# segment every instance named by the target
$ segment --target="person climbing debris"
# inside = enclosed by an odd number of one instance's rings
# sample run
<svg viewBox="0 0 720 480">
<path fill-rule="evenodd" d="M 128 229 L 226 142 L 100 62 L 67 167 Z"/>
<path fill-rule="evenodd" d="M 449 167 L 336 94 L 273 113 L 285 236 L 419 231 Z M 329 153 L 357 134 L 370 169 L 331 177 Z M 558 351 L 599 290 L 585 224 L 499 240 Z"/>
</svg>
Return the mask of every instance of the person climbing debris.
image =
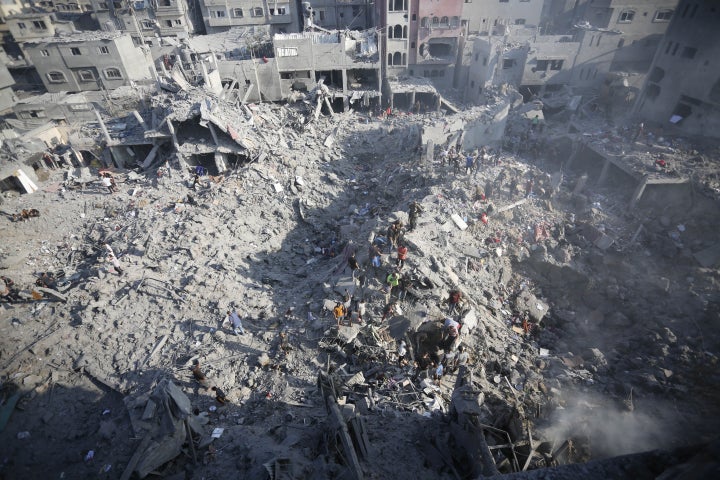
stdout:
<svg viewBox="0 0 720 480">
<path fill-rule="evenodd" d="M 461 325 L 460 323 L 449 317 L 444 320 L 443 345 L 450 348 L 457 338 L 458 338 Z"/>
<path fill-rule="evenodd" d="M 449 294 L 448 298 L 443 302 L 448 304 L 448 314 L 455 314 L 460 302 L 462 299 L 462 293 L 458 290 L 452 290 Z"/>
<path fill-rule="evenodd" d="M 241 320 L 236 310 L 231 311 L 233 312 L 229 311 L 227 313 L 229 321 L 235 335 L 245 334 L 242 324 Z M 237 333 L 239 329 L 240 333 Z"/>
<path fill-rule="evenodd" d="M 411 231 L 415 229 L 417 225 L 417 221 L 419 217 L 420 213 L 422 213 L 423 209 L 421 205 L 416 201 L 410 202 L 408 215 L 409 219 L 408 231 Z"/>
<path fill-rule="evenodd" d="M 455 367 L 457 368 L 466 367 L 469 361 L 469 355 L 464 345 L 458 346 L 458 354 L 455 361 Z"/>
<path fill-rule="evenodd" d="M 400 244 L 397 249 L 397 255 L 396 266 L 400 271 L 404 267 L 408 254 L 408 249 L 406 245 Z"/>
<path fill-rule="evenodd" d="M 385 307 L 383 311 L 383 315 L 381 319 L 381 322 L 385 321 L 385 319 L 389 317 L 392 318 L 397 313 L 396 304 L 395 302 L 389 302 Z"/>
</svg>

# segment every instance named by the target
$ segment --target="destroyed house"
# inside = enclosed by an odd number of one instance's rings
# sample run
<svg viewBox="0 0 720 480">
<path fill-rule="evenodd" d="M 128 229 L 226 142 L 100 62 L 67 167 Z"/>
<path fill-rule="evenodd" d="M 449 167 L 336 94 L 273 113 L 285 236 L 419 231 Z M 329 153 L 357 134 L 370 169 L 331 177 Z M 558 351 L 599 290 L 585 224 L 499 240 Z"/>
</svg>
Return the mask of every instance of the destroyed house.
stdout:
<svg viewBox="0 0 720 480">
<path fill-rule="evenodd" d="M 130 35 L 117 32 L 79 32 L 69 36 L 53 37 L 29 41 L 25 45 L 26 54 L 35 66 L 48 92 L 57 92 L 64 91 L 75 92 L 91 90 L 110 90 L 136 82 L 151 81 L 154 76 L 154 68 L 149 52 L 145 49 L 134 45 Z"/>
<path fill-rule="evenodd" d="M 273 39 L 277 67 L 280 77 L 282 95 L 286 96 L 293 90 L 312 90 L 320 80 L 329 90 L 335 109 L 341 108 L 346 109 L 360 99 L 365 106 L 370 105 L 372 99 L 380 98 L 381 82 L 381 67 L 379 58 L 376 33 L 372 30 L 361 31 L 330 32 L 307 32 L 299 34 L 276 34 Z"/>
</svg>

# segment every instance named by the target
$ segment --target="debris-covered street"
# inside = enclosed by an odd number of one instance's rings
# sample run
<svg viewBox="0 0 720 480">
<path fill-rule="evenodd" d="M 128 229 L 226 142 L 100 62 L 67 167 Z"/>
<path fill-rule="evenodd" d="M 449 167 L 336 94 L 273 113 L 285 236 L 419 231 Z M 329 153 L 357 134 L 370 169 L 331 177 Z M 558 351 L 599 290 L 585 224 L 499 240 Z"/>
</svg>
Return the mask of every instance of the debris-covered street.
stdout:
<svg viewBox="0 0 720 480">
<path fill-rule="evenodd" d="M 167 139 L 188 163 L 161 147 L 128 169 L 70 168 L 59 158 L 43 163 L 34 193 L 4 192 L 2 204 L 0 362 L 2 401 L 0 413 L 0 478 L 167 478 L 171 479 L 288 478 L 475 478 L 552 467 L 656 449 L 675 449 L 712 441 L 719 425 L 718 330 L 718 146 L 701 139 L 676 138 L 609 124 L 588 110 L 581 118 L 547 117 L 541 124 L 533 121 L 531 106 L 498 89 L 496 103 L 455 114 L 394 112 L 389 118 L 362 111 L 329 114 L 318 92 L 318 103 L 230 105 L 189 92 L 154 94 L 145 126 L 128 110 L 123 133 Z M 472 121 L 494 122 L 505 106 L 513 106 L 495 144 L 466 147 Z M 627 172 L 605 158 L 634 159 Z M 689 450 L 667 461 L 666 469 L 697 452 Z M 589 468 L 575 478 L 610 478 Z M 223 162 L 213 159 L 215 145 L 225 145 Z M 98 127 L 76 135 L 103 135 Z"/>
</svg>

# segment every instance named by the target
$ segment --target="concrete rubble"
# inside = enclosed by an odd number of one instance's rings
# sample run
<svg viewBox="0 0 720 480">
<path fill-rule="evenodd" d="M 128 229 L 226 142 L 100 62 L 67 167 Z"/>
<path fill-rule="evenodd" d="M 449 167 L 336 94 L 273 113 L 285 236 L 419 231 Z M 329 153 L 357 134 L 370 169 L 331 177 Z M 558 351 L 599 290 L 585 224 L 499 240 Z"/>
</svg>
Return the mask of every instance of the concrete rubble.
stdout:
<svg viewBox="0 0 720 480">
<path fill-rule="evenodd" d="M 360 111 L 320 114 L 322 85 L 298 102 L 285 105 L 229 101 L 198 86 L 159 90 L 110 119 L 99 116 L 71 134 L 105 139 L 105 149 L 46 150 L 33 162 L 31 153 L 3 152 L 37 172 L 36 192 L 20 194 L 16 184 L 3 182 L 3 212 L 37 209 L 40 217 L 2 222 L 0 347 L 2 475 L 17 479 L 43 476 L 121 478 L 477 478 L 566 465 L 621 454 L 709 442 L 717 431 L 718 273 L 717 145 L 644 134 L 638 140 L 629 129 L 605 126 L 601 119 L 549 117 L 534 125 L 535 104 L 522 104 L 518 93 L 499 88 L 487 106 L 455 112 L 448 108 L 412 115 L 400 111 L 386 119 Z M 397 287 L 387 287 L 398 253 L 388 245 L 388 227 L 394 220 L 409 224 L 412 201 L 421 207 L 414 227 L 399 239 L 410 250 Z M 469 173 L 444 158 L 451 144 L 469 153 L 486 145 L 490 150 Z M 111 194 L 99 179 L 100 170 L 112 176 L 118 191 Z M 331 310 L 339 303 L 349 307 L 347 318 L 336 321 Z M 226 315 L 238 312 L 244 333 L 234 331 Z M 598 166 L 594 156 L 613 159 L 611 167 Z M 687 182 L 647 182 L 667 175 Z M 452 311 L 448 300 L 456 290 L 462 295 Z M 447 325 L 459 322 L 456 338 Z M 352 272 L 351 257 L 361 266 Z"/>
</svg>

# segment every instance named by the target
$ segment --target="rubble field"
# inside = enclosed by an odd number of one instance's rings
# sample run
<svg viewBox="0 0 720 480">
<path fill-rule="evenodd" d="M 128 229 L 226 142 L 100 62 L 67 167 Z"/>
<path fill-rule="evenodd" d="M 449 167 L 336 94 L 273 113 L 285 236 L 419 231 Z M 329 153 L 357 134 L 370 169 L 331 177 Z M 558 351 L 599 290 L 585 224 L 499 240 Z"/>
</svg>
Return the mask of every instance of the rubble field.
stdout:
<svg viewBox="0 0 720 480">
<path fill-rule="evenodd" d="M 651 478 L 690 459 L 716 437 L 720 422 L 718 245 L 717 146 L 690 139 L 633 138 L 632 131 L 602 126 L 587 135 L 567 133 L 567 123 L 550 120 L 538 134 L 519 115 L 510 117 L 505 145 L 470 172 L 442 160 L 442 144 L 429 155 L 421 145 L 421 127 L 442 124 L 440 114 L 402 115 L 380 120 L 350 110 L 296 128 L 273 121 L 298 107 L 262 104 L 253 111 L 272 127 L 263 134 L 269 154 L 237 163 L 219 176 L 200 176 L 196 187 L 187 168 L 175 162 L 142 172 L 115 171 L 119 192 L 111 193 L 97 180 L 77 185 L 63 169 L 43 170 L 37 193 L 4 195 L 0 270 L 8 291 L 0 305 L 0 478 L 155 478 L 178 479 L 267 478 L 465 479 L 501 475 L 526 479 L 548 467 L 569 478 Z M 639 168 L 655 169 L 657 154 L 692 182 L 648 190 L 634 209 L 628 207 L 634 187 L 616 171 L 600 186 L 587 179 L 582 157 L 563 169 L 570 155 L 584 155 L 576 144 L 635 152 Z M 415 227 L 398 240 L 410 250 L 397 287 L 387 289 L 387 276 L 396 269 L 397 250 L 388 245 L 387 228 L 399 219 L 407 228 L 412 201 L 420 207 Z M 348 303 L 348 318 L 339 326 L 331 312 L 338 303 Z M 226 316 L 237 309 L 245 333 L 235 333 Z M 632 455 L 611 461 L 602 460 L 655 449 L 673 450 L 675 454 Z M 13 221 L 13 213 L 35 208 L 40 216 Z M 444 323 L 449 316 L 462 325 L 456 339 Z M 452 313 L 446 300 L 455 289 L 463 295 Z M 382 251 L 380 266 L 372 265 L 373 244 Z M 353 252 L 361 267 L 354 273 L 347 263 Z M 459 346 L 469 353 L 467 363 L 458 360 Z"/>
</svg>

